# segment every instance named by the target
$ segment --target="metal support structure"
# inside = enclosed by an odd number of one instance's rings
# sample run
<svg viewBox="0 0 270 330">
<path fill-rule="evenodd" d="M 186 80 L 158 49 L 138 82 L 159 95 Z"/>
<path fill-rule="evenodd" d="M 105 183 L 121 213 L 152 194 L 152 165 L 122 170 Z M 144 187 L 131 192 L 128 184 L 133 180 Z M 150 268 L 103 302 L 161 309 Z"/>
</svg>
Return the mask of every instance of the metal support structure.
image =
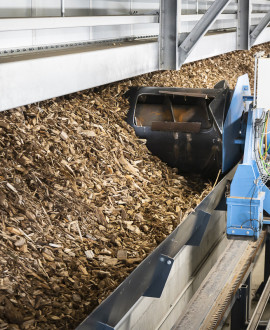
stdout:
<svg viewBox="0 0 270 330">
<path fill-rule="evenodd" d="M 270 275 L 270 227 L 268 224 L 266 227 L 266 238 L 265 247 L 264 266 L 264 280 L 260 285 L 256 292 L 256 297 L 260 297 L 264 289 L 268 279 Z M 268 220 L 270 220 L 269 218 L 265 218 Z"/>
<path fill-rule="evenodd" d="M 264 276 L 264 283 L 265 285 L 267 281 L 270 276 L 270 227 L 268 224 L 266 233 L 267 232 L 265 248 L 265 259 Z"/>
<path fill-rule="evenodd" d="M 236 300 L 233 307 L 231 311 L 231 330 L 240 330 L 245 329 L 245 325 L 248 318 L 249 300 L 249 293 L 250 289 L 249 284 L 243 284 L 238 290 L 236 296 Z M 249 283 L 250 276 L 248 277 L 248 281 Z"/>
<path fill-rule="evenodd" d="M 64 17 L 65 15 L 65 0 L 61 0 L 61 16 Z"/>
<path fill-rule="evenodd" d="M 264 311 L 270 297 L 270 276 L 269 278 L 264 289 L 264 290 L 258 303 L 251 319 L 248 326 L 247 330 L 250 330 L 257 329 L 257 325 L 258 326 Z"/>
<path fill-rule="evenodd" d="M 238 0 L 238 16 L 237 37 L 237 49 L 240 50 L 246 50 L 250 49 L 250 31 L 251 11 L 251 0 Z"/>
<path fill-rule="evenodd" d="M 159 38 L 160 52 L 160 66 L 159 64 L 160 69 L 169 69 L 174 70 L 178 68 L 177 48 L 178 32 L 178 12 L 180 8 L 180 0 L 170 0 L 172 1 L 164 0 L 160 0 L 160 34 Z"/>
<path fill-rule="evenodd" d="M 250 45 L 253 46 L 260 35 L 267 27 L 270 22 L 270 11 L 268 11 L 268 12 L 263 18 L 260 22 L 252 32 L 250 35 Z"/>
<path fill-rule="evenodd" d="M 204 15 L 195 26 L 184 41 L 183 41 L 179 47 L 179 64 L 183 64 L 193 49 L 204 35 L 205 35 L 217 18 L 220 13 L 224 10 L 231 0 L 220 0 L 218 1 L 214 1 L 213 3 Z"/>
</svg>

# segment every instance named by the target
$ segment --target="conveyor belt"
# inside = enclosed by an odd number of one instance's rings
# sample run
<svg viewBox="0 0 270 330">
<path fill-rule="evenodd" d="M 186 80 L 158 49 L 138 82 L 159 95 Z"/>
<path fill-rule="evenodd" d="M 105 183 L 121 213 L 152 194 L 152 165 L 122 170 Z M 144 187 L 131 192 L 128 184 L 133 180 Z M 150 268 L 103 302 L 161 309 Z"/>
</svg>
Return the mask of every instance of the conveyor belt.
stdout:
<svg viewBox="0 0 270 330">
<path fill-rule="evenodd" d="M 226 310 L 230 305 L 235 293 L 245 278 L 245 275 L 249 273 L 249 268 L 263 243 L 265 238 L 265 232 L 262 232 L 259 239 L 255 242 L 251 242 L 240 240 L 233 240 L 229 242 L 226 249 L 208 275 L 205 279 L 180 318 L 174 328 L 178 330 L 183 329 L 203 329 L 205 330 L 216 329 L 222 320 Z"/>
<path fill-rule="evenodd" d="M 227 182 L 233 177 L 234 169 L 226 176 L 202 202 L 170 236 L 138 266 L 135 271 L 76 329 L 80 330 L 91 329 L 166 329 L 170 329 L 176 326 L 180 329 L 197 329 L 201 326 L 206 330 L 211 323 L 210 329 L 214 329 L 219 322 L 224 319 L 225 312 L 230 306 L 231 302 L 238 287 L 246 278 L 251 269 L 250 265 L 258 254 L 265 237 L 265 232 L 262 233 L 259 240 L 255 242 L 246 241 L 228 240 L 225 233 L 226 227 L 225 194 Z M 185 309 L 190 302 L 189 309 Z"/>
<path fill-rule="evenodd" d="M 158 248 L 140 264 L 134 272 L 80 325 L 77 329 L 90 329 L 99 327 L 117 329 L 146 329 L 157 329 L 167 329 L 173 326 L 181 313 L 227 245 L 228 241 L 225 235 L 226 221 L 226 212 L 220 207 L 220 202 L 224 201 L 226 186 L 227 182 L 232 178 L 234 171 L 231 171 L 202 202 Z"/>
</svg>

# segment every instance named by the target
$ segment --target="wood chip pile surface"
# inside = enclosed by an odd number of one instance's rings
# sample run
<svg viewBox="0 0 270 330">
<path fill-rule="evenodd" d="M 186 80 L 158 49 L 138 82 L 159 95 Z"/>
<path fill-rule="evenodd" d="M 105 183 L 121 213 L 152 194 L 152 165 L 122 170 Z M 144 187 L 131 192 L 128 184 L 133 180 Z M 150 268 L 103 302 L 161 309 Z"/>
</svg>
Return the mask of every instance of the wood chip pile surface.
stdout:
<svg viewBox="0 0 270 330">
<path fill-rule="evenodd" d="M 198 177 L 183 177 L 150 154 L 142 141 L 137 138 L 132 129 L 124 122 L 129 103 L 123 96 L 130 86 L 144 86 L 213 87 L 219 80 L 226 79 L 233 87 L 239 75 L 246 73 L 253 74 L 253 52 L 260 50 L 270 51 L 269 43 L 255 48 L 250 52 L 236 52 L 186 65 L 178 72 L 158 72 L 63 97 L 0 113 L 0 329 L 72 329 L 82 321 L 91 311 L 121 283 L 124 279 L 179 223 L 211 190 L 211 184 L 205 182 Z"/>
</svg>

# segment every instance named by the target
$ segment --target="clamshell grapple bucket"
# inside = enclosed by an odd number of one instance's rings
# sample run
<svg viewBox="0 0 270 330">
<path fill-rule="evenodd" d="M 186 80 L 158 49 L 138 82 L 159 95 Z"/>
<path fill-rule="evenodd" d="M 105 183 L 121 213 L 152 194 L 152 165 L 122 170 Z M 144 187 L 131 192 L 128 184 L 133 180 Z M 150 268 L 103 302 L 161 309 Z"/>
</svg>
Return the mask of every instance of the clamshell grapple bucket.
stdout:
<svg viewBox="0 0 270 330">
<path fill-rule="evenodd" d="M 221 81 L 212 89 L 200 89 L 145 87 L 132 89 L 129 91 L 130 107 L 127 120 L 130 125 L 134 127 L 137 136 L 147 141 L 147 146 L 152 153 L 160 158 L 170 166 L 178 169 L 183 173 L 200 173 L 210 177 L 215 176 L 222 165 L 222 141 L 223 125 L 231 101 L 232 93 L 225 81 Z"/>
</svg>

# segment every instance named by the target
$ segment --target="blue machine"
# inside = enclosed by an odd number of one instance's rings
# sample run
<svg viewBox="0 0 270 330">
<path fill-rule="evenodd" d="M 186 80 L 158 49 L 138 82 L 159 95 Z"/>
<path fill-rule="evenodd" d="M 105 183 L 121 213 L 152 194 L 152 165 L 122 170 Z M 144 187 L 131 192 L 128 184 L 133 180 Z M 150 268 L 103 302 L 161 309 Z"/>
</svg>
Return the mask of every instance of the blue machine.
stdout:
<svg viewBox="0 0 270 330">
<path fill-rule="evenodd" d="M 223 146 L 223 170 L 225 171 L 229 169 L 233 163 L 237 145 L 242 144 L 244 149 L 243 161 L 237 167 L 236 172 L 230 186 L 230 194 L 227 198 L 227 235 L 238 236 L 245 236 L 258 238 L 264 224 L 270 224 L 269 220 L 264 219 L 264 210 L 270 215 L 270 191 L 267 186 L 267 182 L 270 178 L 270 117 L 268 109 L 260 109 L 256 107 L 256 97 L 249 96 L 250 88 L 247 75 L 239 77 L 234 93 L 229 111 L 224 125 Z M 239 129 L 238 132 L 238 138 L 236 138 L 238 125 L 242 125 L 239 138 Z"/>
<path fill-rule="evenodd" d="M 127 121 L 134 129 L 138 136 L 147 141 L 147 146 L 151 152 L 172 167 L 176 168 L 182 173 L 199 173 L 209 177 L 216 178 L 221 168 L 223 173 L 230 171 L 242 158 L 230 187 L 230 193 L 227 199 L 227 235 L 244 236 L 258 238 L 262 227 L 263 223 L 270 223 L 264 216 L 264 210 L 270 215 L 270 191 L 267 185 L 270 180 L 270 121 L 268 109 L 260 109 L 256 106 L 257 100 L 269 93 L 260 87 L 260 98 L 256 98 L 256 85 L 254 99 L 251 95 L 251 90 L 248 75 L 246 74 L 238 78 L 235 89 L 231 90 L 225 80 L 221 81 L 211 89 L 202 89 L 155 87 L 140 87 L 129 91 L 130 110 L 128 114 Z M 257 69 L 258 57 L 262 54 L 256 54 L 255 65 L 255 81 L 257 81 Z M 265 84 L 261 84 L 262 87 L 270 85 L 270 81 Z M 270 59 L 259 59 L 268 61 L 270 70 Z M 270 100 L 266 99 L 266 104 L 270 106 Z M 261 78 L 265 76 L 263 71 Z"/>
</svg>

